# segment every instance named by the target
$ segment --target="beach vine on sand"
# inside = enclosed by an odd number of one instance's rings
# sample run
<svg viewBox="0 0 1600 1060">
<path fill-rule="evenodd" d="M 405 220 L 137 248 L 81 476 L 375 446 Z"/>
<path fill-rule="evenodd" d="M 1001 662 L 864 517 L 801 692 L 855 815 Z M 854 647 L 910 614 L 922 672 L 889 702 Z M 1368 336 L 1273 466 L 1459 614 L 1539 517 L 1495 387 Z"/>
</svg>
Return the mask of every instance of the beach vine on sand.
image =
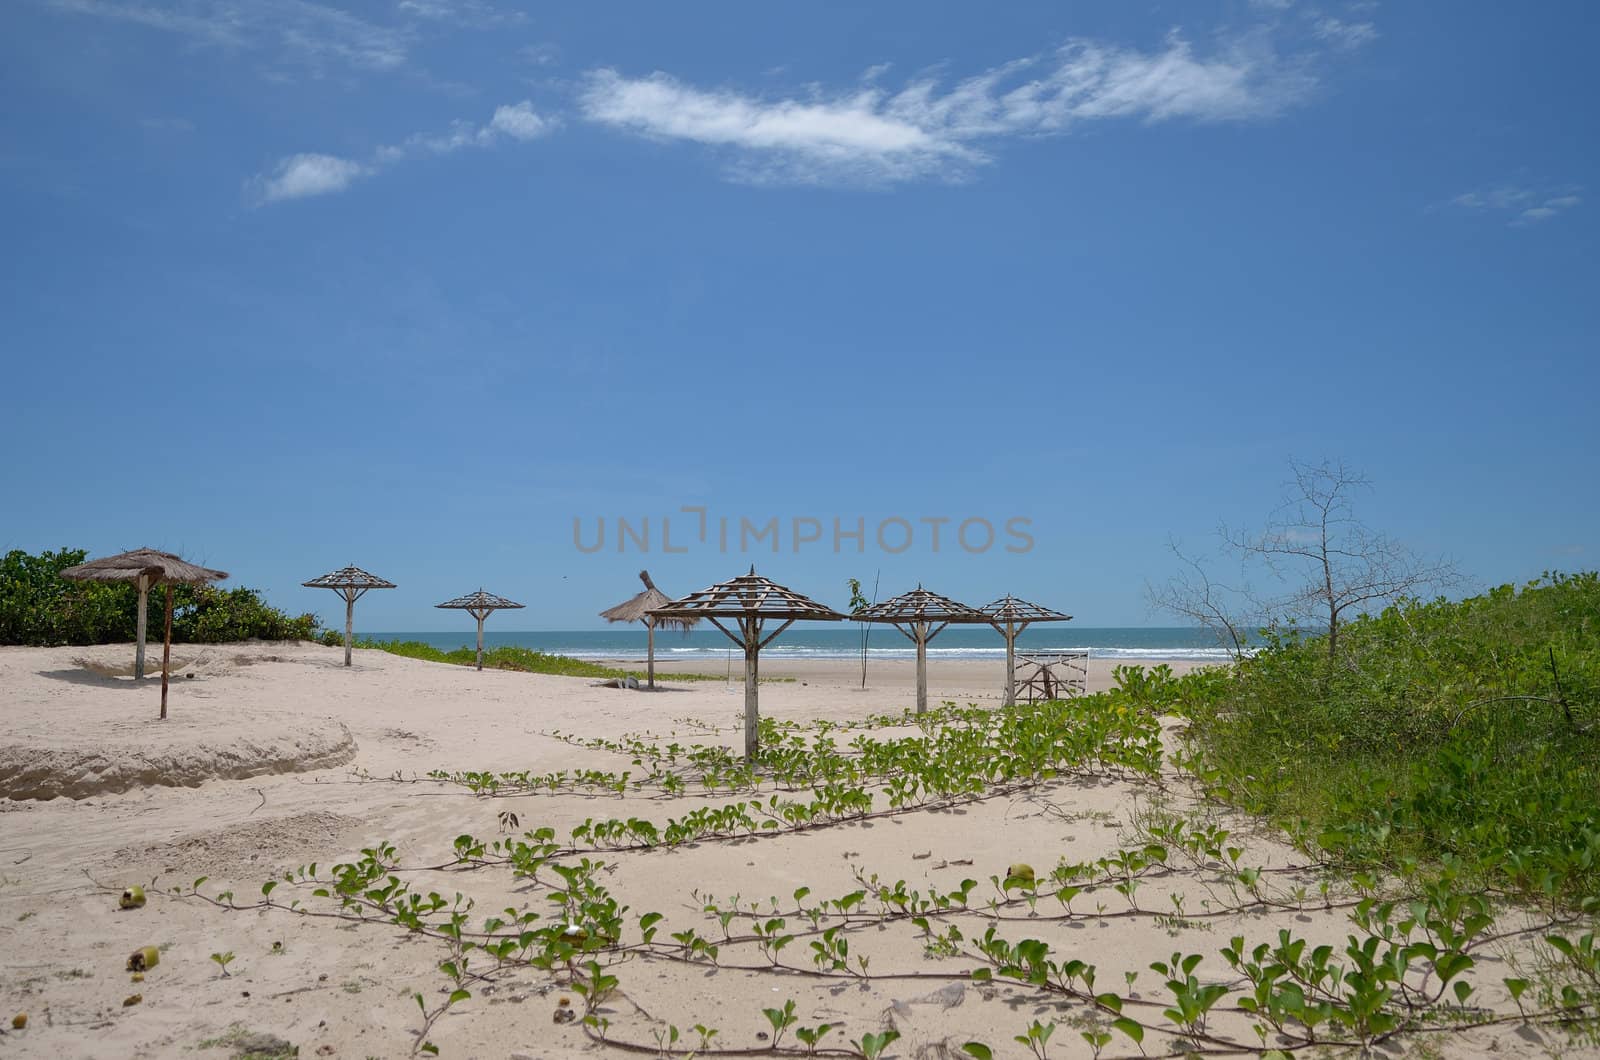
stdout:
<svg viewBox="0 0 1600 1060">
<path fill-rule="evenodd" d="M 379 842 L 328 871 L 311 864 L 267 883 L 253 904 L 204 892 L 202 881 L 168 896 L 230 910 L 334 918 L 371 931 L 398 930 L 439 945 L 441 988 L 433 1006 L 419 989 L 416 1049 L 432 1053 L 439 1021 L 489 986 L 534 975 L 579 996 L 574 1021 L 605 1049 L 660 1055 L 885 1056 L 902 1034 L 898 1027 L 803 1022 L 792 996 L 760 1009 L 764 1038 L 734 1043 L 717 1026 L 647 1014 L 627 994 L 631 965 L 769 976 L 780 986 L 960 982 L 987 994 L 1056 1007 L 1057 1018 L 1031 1018 L 1012 1039 L 1040 1059 L 1068 1027 L 1093 1055 L 1218 1054 L 1340 1046 L 1368 1049 L 1400 1038 L 1511 1024 L 1551 1026 L 1592 1038 L 1600 1012 L 1600 964 L 1592 867 L 1579 858 L 1543 865 L 1542 900 L 1449 858 L 1353 865 L 1348 842 L 1300 829 L 1304 865 L 1268 865 L 1252 857 L 1251 842 L 1192 794 L 1225 795 L 1223 776 L 1196 742 L 1167 760 L 1159 715 L 1199 717 L 1239 690 L 1234 676 L 1210 671 L 1179 679 L 1164 669 L 1121 668 L 1113 691 L 1079 699 L 995 710 L 950 705 L 920 717 L 885 715 L 849 724 L 764 721 L 761 758 L 748 764 L 717 745 L 682 745 L 642 735 L 608 742 L 555 734 L 580 746 L 628 757 L 634 770 L 549 773 L 442 771 L 415 780 L 476 800 L 561 794 L 678 800 L 693 790 L 710 803 L 661 819 L 592 816 L 561 835 L 547 824 L 495 839 L 458 834 L 445 861 L 409 863 L 393 843 Z M 786 900 L 692 892 L 690 916 L 629 909 L 605 883 L 614 859 L 693 844 L 741 843 L 1024 794 L 1051 807 L 1074 784 L 1114 777 L 1146 792 L 1128 844 L 1099 857 L 944 878 L 923 888 L 856 862 L 851 890 L 825 897 L 802 885 Z M 1238 930 L 1200 950 L 1180 948 L 1145 967 L 1102 973 L 1102 963 L 1042 936 L 1062 926 L 1148 921 L 1177 937 L 1262 913 L 1343 915 L 1345 940 L 1339 945 L 1282 926 L 1256 937 Z M 481 916 L 471 896 L 424 887 L 422 877 L 439 872 L 510 879 L 536 900 Z M 858 944 L 885 931 L 915 933 L 928 964 L 883 968 Z M 996 1054 L 993 1042 L 963 1043 L 976 1060 Z"/>
</svg>

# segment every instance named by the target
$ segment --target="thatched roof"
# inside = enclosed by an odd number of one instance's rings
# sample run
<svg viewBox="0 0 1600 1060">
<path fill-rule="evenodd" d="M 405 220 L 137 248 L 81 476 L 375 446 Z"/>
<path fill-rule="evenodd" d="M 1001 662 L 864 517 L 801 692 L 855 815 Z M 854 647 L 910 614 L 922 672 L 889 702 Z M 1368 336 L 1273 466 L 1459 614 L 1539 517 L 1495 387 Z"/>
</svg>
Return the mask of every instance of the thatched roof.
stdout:
<svg viewBox="0 0 1600 1060">
<path fill-rule="evenodd" d="M 151 586 L 167 584 L 199 584 L 229 578 L 227 572 L 209 569 L 188 562 L 173 554 L 151 549 L 139 549 L 93 560 L 61 570 L 61 576 L 71 580 L 138 583 L 142 577 L 149 577 Z"/>
<path fill-rule="evenodd" d="M 672 600 L 656 587 L 650 577 L 648 571 L 642 570 L 638 574 L 646 589 L 628 600 L 600 613 L 601 617 L 612 623 L 642 621 L 656 626 L 687 631 L 696 623 L 697 618 L 655 618 L 650 612 L 671 604 Z"/>
<path fill-rule="evenodd" d="M 1008 622 L 1019 623 L 1069 621 L 1073 616 L 1016 598 L 1009 594 L 978 609 L 991 623 L 1000 626 Z"/>
<path fill-rule="evenodd" d="M 302 583 L 306 587 L 317 587 L 335 589 L 376 589 L 395 588 L 396 584 L 353 566 L 348 566 L 341 569 Z"/>
<path fill-rule="evenodd" d="M 450 600 L 434 606 L 440 608 L 487 612 L 500 609 L 521 609 L 524 605 L 480 589 L 476 592 Z"/>
<path fill-rule="evenodd" d="M 648 612 L 659 620 L 677 620 L 719 617 L 827 621 L 844 621 L 848 616 L 756 574 L 753 565 L 749 574 L 716 584 Z"/>
<path fill-rule="evenodd" d="M 980 611 L 941 595 L 924 589 L 919 585 L 916 589 L 855 611 L 850 617 L 854 620 L 892 623 L 924 621 L 947 623 L 988 623 L 988 617 Z"/>
</svg>

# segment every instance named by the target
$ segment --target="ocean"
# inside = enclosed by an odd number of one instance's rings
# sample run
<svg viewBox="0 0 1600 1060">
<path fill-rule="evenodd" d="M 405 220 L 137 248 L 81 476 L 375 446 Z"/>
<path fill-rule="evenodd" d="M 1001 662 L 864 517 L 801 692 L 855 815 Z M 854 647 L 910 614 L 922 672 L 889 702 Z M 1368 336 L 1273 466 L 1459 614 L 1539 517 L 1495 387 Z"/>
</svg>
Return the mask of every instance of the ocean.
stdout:
<svg viewBox="0 0 1600 1060">
<path fill-rule="evenodd" d="M 1092 658 L 1135 662 L 1151 659 L 1226 661 L 1231 655 L 1208 630 L 1188 628 L 1089 628 L 1065 624 L 1035 626 L 1018 636 L 1019 652 L 1087 650 Z M 647 637 L 641 625 L 597 631 L 485 631 L 485 648 L 512 646 L 583 659 L 644 658 Z M 764 659 L 858 659 L 861 648 L 860 627 L 854 624 L 847 628 L 791 628 L 762 650 Z M 950 626 L 929 643 L 928 654 L 933 659 L 1004 659 L 1004 638 L 988 627 Z M 686 634 L 662 631 L 656 637 L 657 659 L 722 660 L 737 648 L 716 629 L 697 629 Z M 459 631 L 390 632 L 358 634 L 378 640 L 415 640 L 446 651 L 475 644 L 475 628 L 469 623 Z M 868 641 L 868 658 L 887 659 L 914 658 L 916 650 L 909 640 L 889 625 L 873 625 Z"/>
</svg>

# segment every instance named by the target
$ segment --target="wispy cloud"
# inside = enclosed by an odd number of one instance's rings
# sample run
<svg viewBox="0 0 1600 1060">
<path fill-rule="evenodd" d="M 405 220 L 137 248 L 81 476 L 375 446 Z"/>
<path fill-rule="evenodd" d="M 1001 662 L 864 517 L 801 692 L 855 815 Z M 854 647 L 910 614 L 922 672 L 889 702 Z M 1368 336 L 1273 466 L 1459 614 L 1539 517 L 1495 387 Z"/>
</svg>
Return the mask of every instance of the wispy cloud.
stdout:
<svg viewBox="0 0 1600 1060">
<path fill-rule="evenodd" d="M 1509 214 L 1508 224 L 1515 227 L 1537 224 L 1551 219 L 1581 204 L 1580 187 L 1572 185 L 1550 188 L 1508 183 L 1495 185 L 1460 194 L 1450 199 L 1446 205 L 1474 212 Z"/>
<path fill-rule="evenodd" d="M 631 78 L 609 68 L 590 72 L 579 93 L 579 108 L 588 120 L 655 139 L 693 142 L 728 151 L 735 179 L 793 183 L 888 183 L 927 178 L 963 180 L 992 159 L 987 145 L 1006 138 L 1065 135 L 1084 123 L 1107 120 L 1237 122 L 1271 118 L 1304 99 L 1316 81 L 1303 61 L 1279 57 L 1265 33 L 1237 36 L 1205 56 L 1176 32 L 1157 50 L 1144 51 L 1077 40 L 1051 53 L 1016 60 L 947 86 L 934 76 L 916 78 L 894 93 L 880 86 L 883 69 L 875 66 L 856 86 L 837 92 L 816 89 L 801 97 L 777 98 L 694 86 L 662 72 Z"/>
<path fill-rule="evenodd" d="M 457 122 L 446 134 L 417 134 L 395 145 L 379 146 L 367 162 L 319 153 L 300 153 L 281 159 L 271 171 L 247 182 L 247 192 L 259 205 L 342 192 L 358 180 L 375 174 L 385 168 L 416 157 L 447 155 L 466 148 L 486 148 L 502 140 L 532 141 L 552 132 L 559 123 L 536 112 L 530 100 L 498 107 L 486 123 Z"/>
<path fill-rule="evenodd" d="M 1312 31 L 1317 38 L 1344 50 L 1351 50 L 1365 46 L 1378 38 L 1379 34 L 1375 24 L 1369 21 L 1348 21 L 1329 16 L 1313 16 Z"/>
<path fill-rule="evenodd" d="M 396 10 L 404 16 L 477 28 L 527 22 L 528 17 L 524 12 L 497 8 L 481 0 L 398 0 Z"/>
<path fill-rule="evenodd" d="M 300 67 L 318 73 L 333 65 L 367 71 L 391 71 L 406 64 L 414 35 L 408 25 L 386 25 L 310 0 L 42 0 L 48 6 L 65 13 L 133 24 L 183 37 L 198 45 L 233 51 L 262 53 L 275 64 Z"/>
</svg>

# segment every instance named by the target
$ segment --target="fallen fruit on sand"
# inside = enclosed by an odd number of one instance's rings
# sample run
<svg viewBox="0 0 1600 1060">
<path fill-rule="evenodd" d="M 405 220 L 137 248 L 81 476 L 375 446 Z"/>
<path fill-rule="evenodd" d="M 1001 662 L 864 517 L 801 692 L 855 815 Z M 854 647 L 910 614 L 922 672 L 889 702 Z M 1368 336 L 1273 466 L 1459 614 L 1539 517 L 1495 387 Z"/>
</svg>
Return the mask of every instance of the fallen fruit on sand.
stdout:
<svg viewBox="0 0 1600 1060">
<path fill-rule="evenodd" d="M 127 970 L 133 972 L 142 972 L 154 967 L 159 963 L 159 951 L 157 947 L 151 946 L 145 946 L 133 952 L 129 957 L 127 963 Z"/>
<path fill-rule="evenodd" d="M 125 910 L 141 908 L 146 904 L 146 896 L 142 886 L 132 885 L 123 891 L 119 898 L 119 908 Z"/>
<path fill-rule="evenodd" d="M 123 1000 L 123 1007 L 129 1007 L 142 1003 L 142 994 L 134 993 Z"/>
<path fill-rule="evenodd" d="M 143 982 L 145 978 L 144 974 L 140 972 L 134 972 L 131 977 L 131 981 L 137 983 Z"/>
<path fill-rule="evenodd" d="M 12 1018 L 11 1025 L 14 1030 L 21 1030 L 26 1028 L 28 1018 L 26 1013 L 19 1013 Z"/>
<path fill-rule="evenodd" d="M 1032 866 L 1026 863 L 1015 863 L 1008 868 L 1008 878 L 1013 878 L 1029 882 L 1033 882 L 1036 878 L 1035 871 Z"/>
</svg>

